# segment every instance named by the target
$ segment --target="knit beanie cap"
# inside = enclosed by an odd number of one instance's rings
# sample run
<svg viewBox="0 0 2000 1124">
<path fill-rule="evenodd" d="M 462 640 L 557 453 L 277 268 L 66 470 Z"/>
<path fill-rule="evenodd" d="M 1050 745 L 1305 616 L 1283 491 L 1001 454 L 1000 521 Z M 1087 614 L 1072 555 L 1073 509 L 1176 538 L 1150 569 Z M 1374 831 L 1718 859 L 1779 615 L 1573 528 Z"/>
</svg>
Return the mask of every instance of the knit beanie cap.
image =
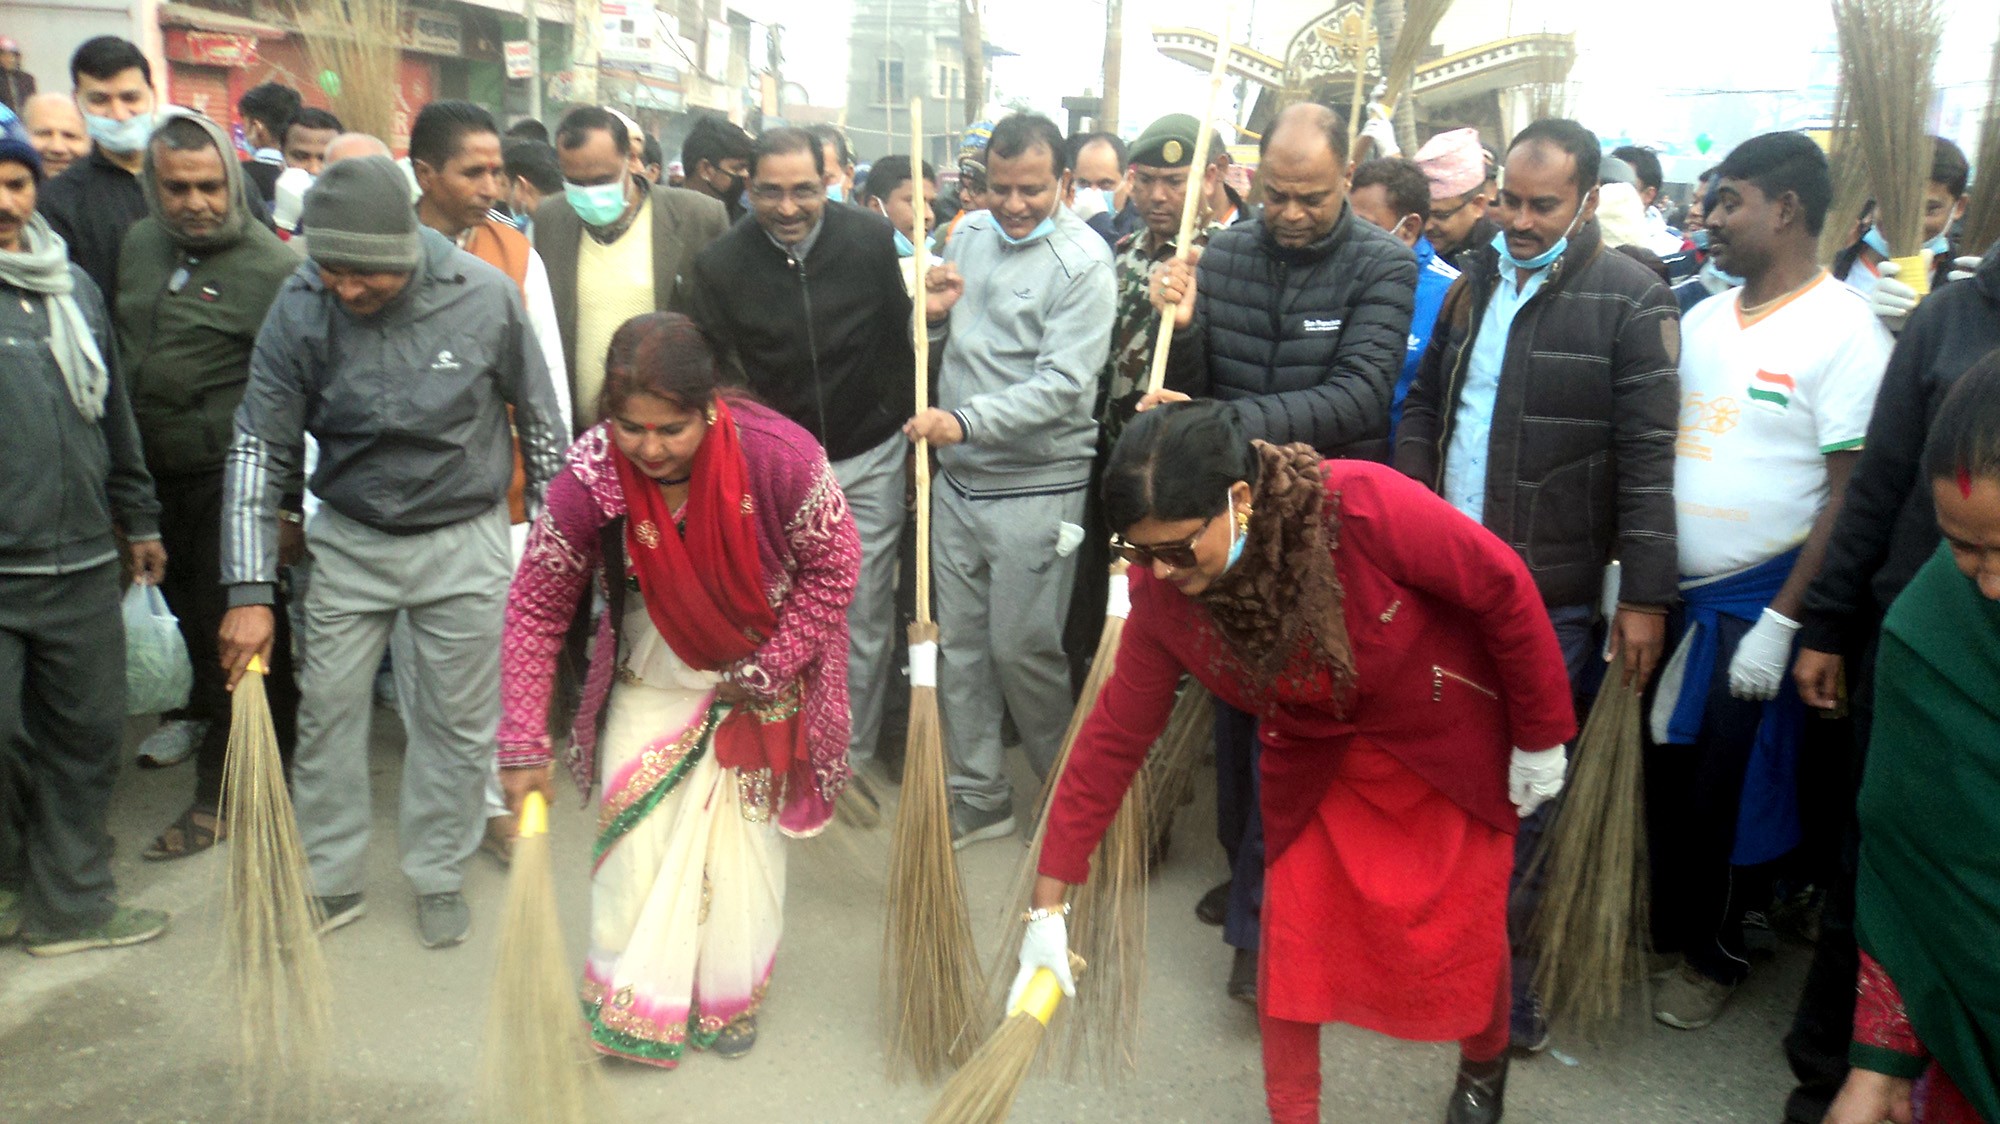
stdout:
<svg viewBox="0 0 2000 1124">
<path fill-rule="evenodd" d="M 20 163 L 29 169 L 35 181 L 39 184 L 43 178 L 44 171 L 38 151 L 33 147 L 24 127 L 11 110 L 0 104 L 0 161 Z"/>
<path fill-rule="evenodd" d="M 367 272 L 412 272 L 422 257 L 417 216 L 410 203 L 407 182 L 395 163 L 384 156 L 347 158 L 326 166 L 304 197 L 302 224 L 309 236 L 308 254 L 318 264 Z"/>
</svg>

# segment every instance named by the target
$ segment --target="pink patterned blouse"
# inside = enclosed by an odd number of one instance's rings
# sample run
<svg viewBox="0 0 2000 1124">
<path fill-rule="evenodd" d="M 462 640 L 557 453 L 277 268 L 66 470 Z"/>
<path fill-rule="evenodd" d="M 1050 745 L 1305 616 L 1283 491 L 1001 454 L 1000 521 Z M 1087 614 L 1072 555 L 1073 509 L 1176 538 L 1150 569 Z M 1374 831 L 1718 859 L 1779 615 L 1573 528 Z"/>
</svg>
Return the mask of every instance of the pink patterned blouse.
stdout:
<svg viewBox="0 0 2000 1124">
<path fill-rule="evenodd" d="M 849 704 L 846 677 L 848 634 L 845 614 L 859 573 L 860 545 L 856 527 L 821 447 L 804 429 L 753 401 L 731 400 L 756 508 L 762 585 L 776 612 L 777 627 L 756 653 L 723 671 L 723 678 L 762 700 L 773 699 L 794 681 L 802 685 L 808 751 L 814 783 L 807 792 L 789 785 L 778 821 L 787 835 L 811 835 L 824 827 L 848 775 Z M 502 656 L 502 715 L 498 757 L 503 768 L 543 765 L 555 756 L 547 721 L 558 655 L 577 607 L 593 582 L 607 592 L 600 535 L 628 512 L 613 459 L 617 454 L 604 422 L 579 437 L 546 493 L 546 509 L 535 522 L 509 593 Z M 565 762 L 581 792 L 594 787 L 596 738 L 617 660 L 618 628 L 607 611 L 594 622 L 595 643 Z"/>
</svg>

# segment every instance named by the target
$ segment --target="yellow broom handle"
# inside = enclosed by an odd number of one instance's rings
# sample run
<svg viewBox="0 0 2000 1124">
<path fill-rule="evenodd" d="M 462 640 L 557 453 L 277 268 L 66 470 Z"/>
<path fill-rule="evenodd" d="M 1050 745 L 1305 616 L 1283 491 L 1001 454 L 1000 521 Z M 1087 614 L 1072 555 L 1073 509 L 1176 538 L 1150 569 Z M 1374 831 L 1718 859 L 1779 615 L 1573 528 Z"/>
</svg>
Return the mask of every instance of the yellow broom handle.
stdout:
<svg viewBox="0 0 2000 1124">
<path fill-rule="evenodd" d="M 910 112 L 912 135 L 912 201 L 913 223 L 910 240 L 915 248 L 915 274 L 918 280 L 913 301 L 913 343 L 915 359 L 915 410 L 919 415 L 929 407 L 928 380 L 929 354 L 926 277 L 928 270 L 928 254 L 924 236 L 927 207 L 921 174 L 923 143 L 922 98 L 912 98 Z M 916 576 L 915 599 L 916 620 L 927 623 L 931 621 L 930 516 L 931 479 L 928 442 L 920 439 L 915 446 L 916 500 Z"/>
<path fill-rule="evenodd" d="M 1190 258 L 1195 225 L 1199 210 L 1213 131 L 1212 123 L 1231 52 L 1230 38 L 1233 28 L 1234 3 L 1225 7 L 1214 60 L 1211 69 L 1207 106 L 1198 126 L 1191 162 L 1178 237 L 1175 246 L 1177 259 L 1185 262 Z M 1178 310 L 1168 310 L 1161 313 L 1150 371 L 1145 389 L 1148 394 L 1159 391 L 1163 385 Z M 1190 298 L 1184 293 L 1183 301 Z"/>
<path fill-rule="evenodd" d="M 1051 970 L 1043 968 L 1036 971 L 1025 988 L 1020 999 L 1010 1011 L 1009 1015 L 1025 1013 L 1030 1015 L 1046 1026 L 1064 995 L 1059 981 Z"/>
<path fill-rule="evenodd" d="M 251 673 L 261 675 L 269 674 L 261 656 L 253 655 L 246 668 L 246 673 Z"/>
<path fill-rule="evenodd" d="M 523 799 L 517 830 L 517 837 L 524 839 L 546 834 L 548 829 L 548 816 L 546 799 L 541 792 L 531 790 Z"/>
</svg>

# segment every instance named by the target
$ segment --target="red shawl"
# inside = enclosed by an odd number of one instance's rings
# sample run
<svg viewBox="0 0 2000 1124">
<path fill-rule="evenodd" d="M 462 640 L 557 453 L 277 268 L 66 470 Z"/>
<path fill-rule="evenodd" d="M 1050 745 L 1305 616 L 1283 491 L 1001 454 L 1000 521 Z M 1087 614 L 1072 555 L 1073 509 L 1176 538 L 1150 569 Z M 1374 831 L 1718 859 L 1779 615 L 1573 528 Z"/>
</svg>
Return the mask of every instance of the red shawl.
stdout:
<svg viewBox="0 0 2000 1124">
<path fill-rule="evenodd" d="M 690 467 L 689 496 L 678 527 L 659 484 L 644 475 L 622 451 L 614 460 L 629 505 L 625 548 L 650 617 L 673 651 L 693 669 L 719 672 L 753 654 L 775 627 L 775 614 L 760 589 L 760 567 L 747 470 L 733 416 L 725 401 L 716 399 L 708 428 Z M 807 754 L 796 691 L 771 703 L 734 708 L 717 729 L 714 742 L 718 762 L 726 767 L 753 770 L 768 768 L 780 779 Z"/>
</svg>

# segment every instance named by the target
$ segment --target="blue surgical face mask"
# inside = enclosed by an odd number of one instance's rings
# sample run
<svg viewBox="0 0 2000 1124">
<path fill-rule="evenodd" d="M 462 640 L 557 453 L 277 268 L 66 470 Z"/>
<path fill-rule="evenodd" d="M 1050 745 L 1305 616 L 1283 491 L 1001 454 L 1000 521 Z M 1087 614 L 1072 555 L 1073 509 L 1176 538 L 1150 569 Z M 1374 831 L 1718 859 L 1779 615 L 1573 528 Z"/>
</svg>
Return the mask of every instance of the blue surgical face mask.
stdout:
<svg viewBox="0 0 2000 1124">
<path fill-rule="evenodd" d="M 1535 271 L 1547 267 L 1566 252 L 1569 237 L 1575 230 L 1582 220 L 1582 208 L 1580 205 L 1577 213 L 1562 235 L 1548 249 L 1531 259 L 1517 259 L 1507 247 L 1505 230 L 1496 232 L 1493 243 L 1500 255 L 1503 264 L 1516 270 Z"/>
<path fill-rule="evenodd" d="M 1862 238 L 1863 243 L 1887 260 L 1893 257 L 1886 239 L 1877 227 L 1871 225 Z M 1947 236 L 1942 233 L 1926 243 L 1921 249 L 1932 253 L 1934 257 L 1949 252 L 1949 241 Z"/>
<path fill-rule="evenodd" d="M 1746 283 L 1746 279 L 1737 275 L 1727 273 L 1719 269 L 1711 259 L 1702 266 L 1701 272 L 1714 280 L 1722 282 L 1726 288 L 1732 288 L 1743 287 Z"/>
<path fill-rule="evenodd" d="M 144 148 L 154 129 L 156 114 L 149 112 L 121 120 L 85 113 L 88 132 L 92 140 L 106 151 L 122 155 L 128 155 L 139 152 Z"/>
<path fill-rule="evenodd" d="M 1226 495 L 1232 539 L 1224 571 L 1226 573 L 1238 563 L 1245 549 L 1248 537 L 1239 530 L 1235 515 L 1233 488 Z"/>
<path fill-rule="evenodd" d="M 903 258 L 915 257 L 916 249 L 908 235 L 903 230 L 892 225 L 892 231 L 899 256 Z M 873 208 L 879 215 L 887 219 L 886 210 L 878 201 Z"/>
<path fill-rule="evenodd" d="M 1711 242 L 1711 233 L 1705 228 L 1700 228 L 1693 231 L 1689 236 L 1696 250 L 1705 253 L 1709 250 Z"/>
<path fill-rule="evenodd" d="M 834 202 L 844 202 L 846 198 L 846 192 L 843 185 L 837 183 L 826 187 L 825 192 L 827 200 Z"/>
<path fill-rule="evenodd" d="M 622 177 L 612 183 L 586 186 L 564 180 L 564 196 L 584 223 L 597 227 L 607 226 L 616 221 L 626 210 L 625 181 Z"/>
<path fill-rule="evenodd" d="M 994 227 L 1000 238 L 1009 246 L 1018 246 L 1045 236 L 1053 232 L 1055 228 L 1055 220 L 1053 215 L 1045 218 L 1027 235 L 1018 239 L 1009 235 L 999 220 L 999 216 L 995 215 Z"/>
</svg>

